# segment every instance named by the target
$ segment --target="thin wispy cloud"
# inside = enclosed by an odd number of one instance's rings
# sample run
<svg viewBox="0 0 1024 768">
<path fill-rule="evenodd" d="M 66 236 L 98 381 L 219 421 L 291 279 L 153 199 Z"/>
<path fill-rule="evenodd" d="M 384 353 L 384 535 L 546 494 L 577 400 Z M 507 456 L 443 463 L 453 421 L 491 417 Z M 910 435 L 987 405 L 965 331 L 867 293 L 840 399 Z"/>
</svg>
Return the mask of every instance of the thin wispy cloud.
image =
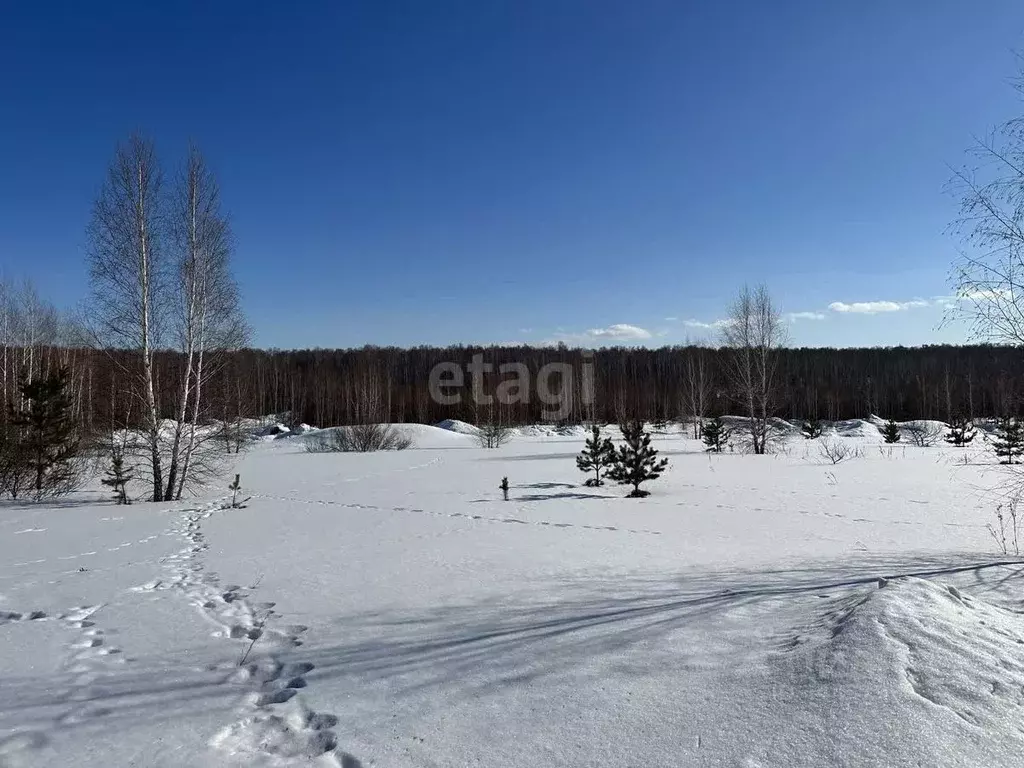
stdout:
<svg viewBox="0 0 1024 768">
<path fill-rule="evenodd" d="M 720 330 L 730 325 L 732 321 L 725 319 L 718 319 L 711 322 L 705 322 L 694 319 L 689 319 L 683 322 L 683 325 L 690 328 L 694 328 L 706 330 Z"/>
<path fill-rule="evenodd" d="M 791 312 L 786 314 L 786 319 L 791 322 L 795 322 L 803 320 L 824 320 L 826 317 L 825 313 L 809 311 L 802 311 L 800 312 Z"/>
<path fill-rule="evenodd" d="M 873 314 L 897 312 L 918 308 L 930 306 L 928 301 L 921 299 L 916 299 L 908 301 L 900 302 L 882 300 L 855 302 L 849 303 L 837 301 L 830 304 L 828 308 L 834 312 L 846 314 Z"/>
<path fill-rule="evenodd" d="M 571 332 L 561 328 L 556 329 L 554 336 L 537 343 L 544 345 L 554 345 L 562 343 L 569 345 L 593 346 L 610 345 L 649 340 L 655 335 L 645 328 L 630 324 L 620 323 L 601 328 L 594 328 L 581 332 Z"/>
</svg>

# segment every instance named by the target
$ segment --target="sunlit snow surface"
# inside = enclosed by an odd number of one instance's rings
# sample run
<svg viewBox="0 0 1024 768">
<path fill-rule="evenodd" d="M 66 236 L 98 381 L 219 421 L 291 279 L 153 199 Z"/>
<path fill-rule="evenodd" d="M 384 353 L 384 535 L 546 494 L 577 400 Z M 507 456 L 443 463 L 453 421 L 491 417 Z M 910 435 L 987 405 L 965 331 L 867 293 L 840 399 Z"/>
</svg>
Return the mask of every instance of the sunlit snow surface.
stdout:
<svg viewBox="0 0 1024 768">
<path fill-rule="evenodd" d="M 6 504 L 0 510 L 0 766 L 486 766 L 738 766 L 1021 766 L 1024 743 L 1024 571 L 999 552 L 986 528 L 998 501 L 990 490 L 1008 481 L 980 434 L 969 448 L 882 446 L 872 424 L 843 424 L 842 435 L 864 453 L 834 466 L 820 456 L 818 444 L 793 435 L 777 456 L 708 455 L 676 426 L 654 440 L 672 464 L 646 500 L 625 499 L 621 487 L 586 488 L 574 461 L 583 439 L 548 429 L 525 430 L 502 449 L 482 450 L 468 432 L 416 426 L 414 450 L 364 455 L 304 453 L 300 436 L 258 441 L 237 467 L 250 499 L 247 509 L 219 510 L 220 489 L 187 503 L 117 507 L 86 491 L 52 506 Z M 504 475 L 512 486 L 508 503 L 497 488 Z"/>
</svg>

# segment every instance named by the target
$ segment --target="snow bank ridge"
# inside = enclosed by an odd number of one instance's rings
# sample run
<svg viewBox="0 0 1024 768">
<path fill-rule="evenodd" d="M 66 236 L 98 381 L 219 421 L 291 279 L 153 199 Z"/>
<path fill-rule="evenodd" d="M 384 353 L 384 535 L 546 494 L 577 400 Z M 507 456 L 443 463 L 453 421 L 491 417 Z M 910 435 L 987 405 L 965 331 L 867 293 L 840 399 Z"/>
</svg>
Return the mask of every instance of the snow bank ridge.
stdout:
<svg viewBox="0 0 1024 768">
<path fill-rule="evenodd" d="M 1018 731 L 1024 695 L 1024 619 L 1018 614 L 964 594 L 958 589 L 915 578 L 904 578 L 879 581 L 879 588 L 832 616 L 832 635 L 817 662 L 827 684 L 842 688 L 845 702 L 884 701 L 898 710 L 890 715 L 909 732 L 918 731 L 919 737 L 937 744 L 964 737 L 963 729 L 988 731 L 993 740 Z"/>
</svg>

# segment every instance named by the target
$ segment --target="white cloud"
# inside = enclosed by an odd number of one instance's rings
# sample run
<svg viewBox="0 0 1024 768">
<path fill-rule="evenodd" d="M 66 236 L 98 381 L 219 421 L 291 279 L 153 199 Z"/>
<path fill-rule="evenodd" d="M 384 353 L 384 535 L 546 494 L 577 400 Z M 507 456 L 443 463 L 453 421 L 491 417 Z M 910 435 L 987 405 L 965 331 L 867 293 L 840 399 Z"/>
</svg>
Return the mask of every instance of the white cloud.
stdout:
<svg viewBox="0 0 1024 768">
<path fill-rule="evenodd" d="M 679 318 L 677 317 L 667 317 L 663 319 L 666 322 L 677 322 Z"/>
<path fill-rule="evenodd" d="M 571 346 L 603 346 L 649 340 L 654 336 L 651 331 L 631 324 L 614 324 L 604 328 L 595 328 L 582 332 L 572 332 L 561 327 L 557 328 L 552 336 L 534 343 L 538 345 L 549 346 L 564 344 Z"/>
<path fill-rule="evenodd" d="M 683 322 L 686 327 L 708 330 L 720 330 L 733 322 L 728 319 L 720 319 L 710 322 L 705 322 L 694 319 L 690 319 Z"/>
<path fill-rule="evenodd" d="M 823 320 L 827 317 L 824 313 L 808 311 L 803 311 L 799 312 L 795 312 L 787 313 L 786 318 L 791 322 L 802 320 Z"/>
<path fill-rule="evenodd" d="M 1008 289 L 990 289 L 965 290 L 955 295 L 934 296 L 931 300 L 934 305 L 947 309 L 954 309 L 961 302 L 979 303 L 997 301 L 1012 298 L 1012 292 Z"/>
<path fill-rule="evenodd" d="M 634 325 L 626 324 L 615 324 L 604 328 L 597 328 L 588 330 L 585 335 L 591 339 L 598 340 L 631 341 L 650 339 L 652 336 L 651 332 L 645 329 Z"/>
<path fill-rule="evenodd" d="M 964 291 L 958 294 L 957 298 L 962 301 L 988 301 L 1009 298 L 1014 294 L 1008 289 L 981 289 L 983 290 Z"/>
<path fill-rule="evenodd" d="M 931 300 L 934 305 L 940 307 L 947 309 L 954 308 L 957 304 L 957 297 L 953 296 L 934 296 Z"/>
<path fill-rule="evenodd" d="M 910 309 L 930 306 L 929 302 L 922 299 L 915 299 L 910 301 L 902 302 L 886 301 L 882 300 L 861 302 L 846 303 L 837 301 L 830 304 L 829 309 L 834 312 L 860 314 L 874 314 L 904 311 Z"/>
</svg>

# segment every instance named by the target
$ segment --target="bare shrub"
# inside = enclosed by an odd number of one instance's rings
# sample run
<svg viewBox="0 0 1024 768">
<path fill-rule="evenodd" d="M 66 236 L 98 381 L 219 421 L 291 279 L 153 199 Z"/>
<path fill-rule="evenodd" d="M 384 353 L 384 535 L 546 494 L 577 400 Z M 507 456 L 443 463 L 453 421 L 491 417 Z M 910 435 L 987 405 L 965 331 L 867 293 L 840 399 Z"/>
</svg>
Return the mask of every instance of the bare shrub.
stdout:
<svg viewBox="0 0 1024 768">
<path fill-rule="evenodd" d="M 309 435 L 304 438 L 303 442 L 303 446 L 306 452 L 311 453 L 326 453 L 341 452 L 345 451 L 344 442 L 339 429 L 325 429 Z"/>
<path fill-rule="evenodd" d="M 917 421 L 904 424 L 902 429 L 908 440 L 912 445 L 924 448 L 934 446 L 939 440 L 943 438 L 944 429 L 936 424 L 924 421 Z"/>
<path fill-rule="evenodd" d="M 987 529 L 1004 555 L 1008 555 L 1012 552 L 1014 556 L 1020 556 L 1019 535 L 1019 530 L 1021 522 L 1017 509 L 1019 498 L 1015 496 L 1009 499 L 1006 503 L 997 505 L 995 509 L 996 522 L 987 524 Z"/>
<path fill-rule="evenodd" d="M 478 439 L 482 448 L 497 448 L 507 443 L 512 438 L 512 429 L 505 425 L 494 423 L 486 423 L 479 426 Z"/>
<path fill-rule="evenodd" d="M 304 441 L 305 451 L 312 453 L 349 452 L 372 452 L 384 450 L 405 450 L 412 446 L 413 441 L 408 434 L 392 425 L 384 424 L 364 424 L 352 426 L 340 427 L 323 430 L 310 435 Z"/>
<path fill-rule="evenodd" d="M 859 457 L 863 454 L 859 447 L 851 444 L 840 439 L 823 439 L 820 443 L 820 452 L 822 457 L 835 465 L 845 460 Z"/>
<path fill-rule="evenodd" d="M 382 450 L 403 450 L 409 448 L 412 444 L 412 439 L 403 431 L 389 424 L 362 424 L 345 428 L 355 452 L 370 452 Z"/>
<path fill-rule="evenodd" d="M 748 429 L 749 421 L 745 419 L 740 421 L 729 419 L 728 423 L 738 425 L 732 429 L 732 436 L 729 442 L 730 451 L 735 449 L 744 454 L 779 455 L 789 455 L 788 440 L 791 433 L 775 419 L 768 419 L 760 432 L 759 445 Z"/>
</svg>

